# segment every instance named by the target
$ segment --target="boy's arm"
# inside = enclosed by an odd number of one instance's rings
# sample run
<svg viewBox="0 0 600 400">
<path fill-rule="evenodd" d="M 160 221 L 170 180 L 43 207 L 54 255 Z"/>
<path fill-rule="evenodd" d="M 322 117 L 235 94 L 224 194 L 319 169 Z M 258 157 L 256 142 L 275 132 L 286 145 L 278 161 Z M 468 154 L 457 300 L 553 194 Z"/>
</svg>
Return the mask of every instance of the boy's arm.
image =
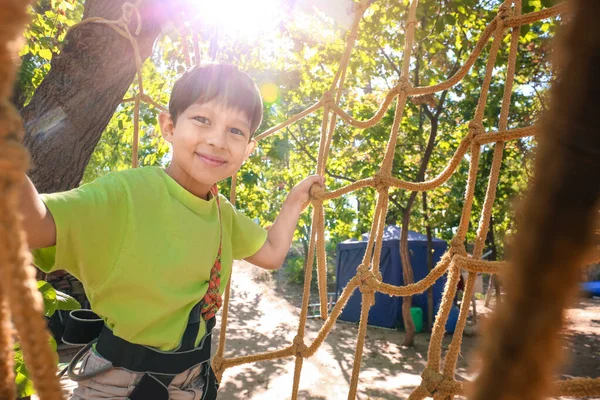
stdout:
<svg viewBox="0 0 600 400">
<path fill-rule="evenodd" d="M 246 261 L 263 268 L 272 270 L 280 268 L 289 250 L 300 214 L 308 203 L 310 195 L 310 188 L 315 184 L 323 186 L 324 182 L 323 178 L 318 175 L 313 175 L 305 179 L 291 190 L 278 216 L 273 225 L 269 228 L 267 238 L 263 246 L 253 255 L 247 258 Z"/>
<path fill-rule="evenodd" d="M 53 216 L 42 201 L 35 187 L 27 176 L 21 190 L 20 207 L 20 211 L 23 217 L 23 227 L 26 233 L 28 245 L 30 249 L 41 248 L 52 246 L 56 244 L 56 228 Z"/>
</svg>

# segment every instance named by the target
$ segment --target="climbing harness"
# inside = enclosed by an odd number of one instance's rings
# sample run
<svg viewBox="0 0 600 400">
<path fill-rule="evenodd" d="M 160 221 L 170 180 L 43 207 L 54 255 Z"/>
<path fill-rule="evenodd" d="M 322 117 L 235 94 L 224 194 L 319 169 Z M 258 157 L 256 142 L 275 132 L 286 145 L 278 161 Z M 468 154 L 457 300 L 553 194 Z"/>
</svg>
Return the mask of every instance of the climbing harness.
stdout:
<svg viewBox="0 0 600 400">
<path fill-rule="evenodd" d="M 218 191 L 216 185 L 211 188 L 210 192 L 215 199 L 219 221 L 219 245 L 217 255 L 210 272 L 209 285 L 207 292 L 200 302 L 196 304 L 190 312 L 187 325 L 179 347 L 175 350 L 166 352 L 150 347 L 132 343 L 115 335 L 112 330 L 105 325 L 103 320 L 91 310 L 76 310 L 71 312 L 62 340 L 70 344 L 86 344 L 72 360 L 66 370 L 70 379 L 74 381 L 81 381 L 89 379 L 113 368 L 120 368 L 130 371 L 144 374 L 128 398 L 132 400 L 169 400 L 168 386 L 177 375 L 198 365 L 203 365 L 201 375 L 205 383 L 202 400 L 215 400 L 218 388 L 218 382 L 210 364 L 212 330 L 216 323 L 215 314 L 223 303 L 219 292 L 220 282 L 222 244 L 222 222 Z M 81 359 L 94 345 L 97 353 L 110 363 L 91 372 L 77 373 L 74 368 Z M 206 332 L 199 345 L 195 346 L 196 339 L 200 328 L 201 319 L 206 320 Z"/>
</svg>

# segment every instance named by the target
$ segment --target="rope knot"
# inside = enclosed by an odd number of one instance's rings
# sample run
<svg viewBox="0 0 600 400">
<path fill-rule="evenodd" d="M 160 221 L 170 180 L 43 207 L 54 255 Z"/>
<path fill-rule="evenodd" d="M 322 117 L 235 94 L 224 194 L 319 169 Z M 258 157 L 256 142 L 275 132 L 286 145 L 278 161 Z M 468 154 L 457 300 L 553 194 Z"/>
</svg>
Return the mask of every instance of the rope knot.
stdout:
<svg viewBox="0 0 600 400">
<path fill-rule="evenodd" d="M 293 349 L 296 356 L 306 357 L 307 352 L 309 348 L 305 345 L 303 337 L 296 335 L 293 340 Z"/>
<path fill-rule="evenodd" d="M 323 200 L 323 196 L 326 190 L 323 186 L 315 184 L 309 189 L 309 201 L 314 202 L 312 203 L 322 202 Z"/>
<path fill-rule="evenodd" d="M 357 276 L 359 276 L 368 271 L 368 266 L 364 264 L 360 264 L 357 268 Z"/>
<path fill-rule="evenodd" d="M 406 28 L 410 27 L 409 26 L 414 24 L 415 26 L 418 22 L 418 20 L 415 16 L 415 18 L 409 18 L 406 22 Z"/>
<path fill-rule="evenodd" d="M 469 137 L 472 138 L 476 137 L 478 135 L 485 133 L 485 129 L 482 123 L 477 121 L 471 120 L 468 125 L 469 131 Z"/>
<path fill-rule="evenodd" d="M 444 380 L 444 376 L 438 372 L 430 368 L 425 368 L 421 376 L 423 380 L 422 384 L 428 392 L 428 397 L 433 397 L 433 395 L 437 390 L 439 386 L 442 382 Z"/>
<path fill-rule="evenodd" d="M 397 84 L 394 88 L 393 90 L 398 94 L 404 93 L 408 93 L 412 88 L 412 84 L 409 82 L 407 77 L 405 76 L 401 76 Z"/>
<path fill-rule="evenodd" d="M 433 93 L 429 94 L 427 94 L 410 97 L 410 100 L 413 104 L 418 105 L 422 105 L 424 104 L 429 106 L 433 108 L 437 107 L 437 103 L 435 97 Z"/>
<path fill-rule="evenodd" d="M 450 244 L 450 248 L 449 253 L 450 251 L 451 256 L 458 255 L 460 255 L 466 257 L 467 253 L 464 245 L 463 240 L 458 237 L 455 237 L 451 239 Z"/>
<path fill-rule="evenodd" d="M 219 355 L 215 355 L 213 358 L 211 363 L 215 374 L 218 374 L 222 372 L 223 370 L 223 365 L 224 361 L 223 357 Z"/>
<path fill-rule="evenodd" d="M 333 94 L 331 90 L 328 90 L 323 93 L 322 101 L 324 105 L 333 105 L 335 102 Z"/>
<path fill-rule="evenodd" d="M 378 276 L 376 276 L 374 272 L 370 269 L 369 269 L 367 265 L 361 264 L 357 269 L 357 273 L 356 275 L 360 282 L 359 287 L 363 294 L 372 293 L 375 291 L 379 282 Z"/>
<path fill-rule="evenodd" d="M 421 376 L 423 380 L 421 385 L 428 393 L 428 397 L 434 397 L 434 394 L 453 395 L 457 394 L 460 388 L 460 384 L 453 379 L 445 376 L 440 373 L 439 372 L 427 367 L 424 370 Z"/>
<path fill-rule="evenodd" d="M 503 23 L 505 25 L 509 19 L 513 16 L 513 10 L 506 2 L 501 4 L 498 10 L 498 17 Z"/>
<path fill-rule="evenodd" d="M 378 192 L 379 193 L 387 193 L 387 191 L 389 187 L 386 182 L 387 180 L 385 176 L 380 172 L 379 172 L 374 175 L 373 180 L 373 186 Z"/>
<path fill-rule="evenodd" d="M 126 2 L 122 6 L 122 16 L 121 18 L 124 23 L 128 25 L 132 22 L 132 17 L 135 13 L 136 19 L 136 25 L 135 34 L 139 36 L 141 29 L 141 16 L 136 3 Z"/>
</svg>

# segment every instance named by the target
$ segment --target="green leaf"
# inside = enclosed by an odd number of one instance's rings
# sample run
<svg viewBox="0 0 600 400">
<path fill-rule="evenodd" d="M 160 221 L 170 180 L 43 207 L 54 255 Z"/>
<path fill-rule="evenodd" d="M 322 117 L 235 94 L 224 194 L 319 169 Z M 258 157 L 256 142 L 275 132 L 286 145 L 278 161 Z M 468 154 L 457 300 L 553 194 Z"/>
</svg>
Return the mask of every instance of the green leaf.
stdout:
<svg viewBox="0 0 600 400">
<path fill-rule="evenodd" d="M 47 49 L 43 48 L 45 49 L 40 49 L 39 53 L 39 56 L 47 60 L 51 60 L 52 56 L 52 52 L 48 49 Z"/>
<path fill-rule="evenodd" d="M 437 19 L 435 26 L 435 30 L 437 34 L 441 34 L 444 30 L 445 29 L 445 25 L 443 19 L 439 19 L 438 21 Z"/>
<path fill-rule="evenodd" d="M 38 281 L 37 283 L 38 289 L 41 293 L 43 298 L 44 304 L 44 315 L 47 317 L 51 317 L 58 308 L 57 294 L 55 289 L 47 282 L 43 281 Z"/>
<path fill-rule="evenodd" d="M 544 32 L 548 32 L 549 28 L 550 28 L 550 24 L 548 23 L 543 23 L 541 27 L 541 31 Z"/>
<path fill-rule="evenodd" d="M 457 35 L 456 37 L 455 46 L 457 50 L 460 50 L 462 47 L 462 39 L 460 35 Z"/>
<path fill-rule="evenodd" d="M 75 9 L 74 5 L 67 1 L 62 1 L 60 4 L 59 9 L 69 10 L 73 10 Z"/>
<path fill-rule="evenodd" d="M 15 381 L 17 388 L 17 393 L 19 398 L 24 397 L 28 397 L 35 393 L 33 383 L 29 377 L 29 372 L 26 367 L 22 351 L 19 343 L 15 343 L 14 348 L 14 365 Z"/>
<path fill-rule="evenodd" d="M 16 343 L 15 342 L 14 349 L 14 367 L 15 371 L 18 371 L 24 364 L 24 357 L 22 351 L 20 347 L 20 344 Z"/>
<path fill-rule="evenodd" d="M 28 371 L 24 370 L 26 373 L 27 371 L 27 375 L 21 371 L 16 372 L 15 380 L 17 387 L 17 395 L 19 398 L 31 396 L 36 393 L 34 389 L 32 380 L 28 377 Z"/>
<path fill-rule="evenodd" d="M 21 49 L 19 52 L 19 56 L 22 57 L 27 54 L 31 51 L 29 47 L 29 44 L 26 43 Z"/>
<path fill-rule="evenodd" d="M 57 309 L 60 310 L 67 311 L 79 309 L 81 308 L 81 304 L 74 298 L 63 292 L 56 290 Z"/>
<path fill-rule="evenodd" d="M 456 19 L 454 15 L 450 14 L 445 14 L 443 18 L 444 18 L 446 24 L 449 25 L 455 25 L 456 23 Z"/>
<path fill-rule="evenodd" d="M 49 342 L 52 349 L 55 353 L 57 350 L 57 343 L 55 339 L 51 336 L 49 336 Z"/>
</svg>

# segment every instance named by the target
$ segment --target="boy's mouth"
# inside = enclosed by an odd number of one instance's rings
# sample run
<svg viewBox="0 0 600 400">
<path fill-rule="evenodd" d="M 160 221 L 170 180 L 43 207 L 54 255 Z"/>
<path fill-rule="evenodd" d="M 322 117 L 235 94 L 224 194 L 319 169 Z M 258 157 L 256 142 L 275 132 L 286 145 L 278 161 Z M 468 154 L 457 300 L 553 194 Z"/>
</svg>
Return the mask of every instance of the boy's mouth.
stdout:
<svg viewBox="0 0 600 400">
<path fill-rule="evenodd" d="M 205 154 L 197 153 L 198 152 L 194 153 L 201 161 L 211 166 L 215 166 L 216 167 L 224 165 L 226 162 L 225 160 L 219 157 L 214 156 Z"/>
</svg>

